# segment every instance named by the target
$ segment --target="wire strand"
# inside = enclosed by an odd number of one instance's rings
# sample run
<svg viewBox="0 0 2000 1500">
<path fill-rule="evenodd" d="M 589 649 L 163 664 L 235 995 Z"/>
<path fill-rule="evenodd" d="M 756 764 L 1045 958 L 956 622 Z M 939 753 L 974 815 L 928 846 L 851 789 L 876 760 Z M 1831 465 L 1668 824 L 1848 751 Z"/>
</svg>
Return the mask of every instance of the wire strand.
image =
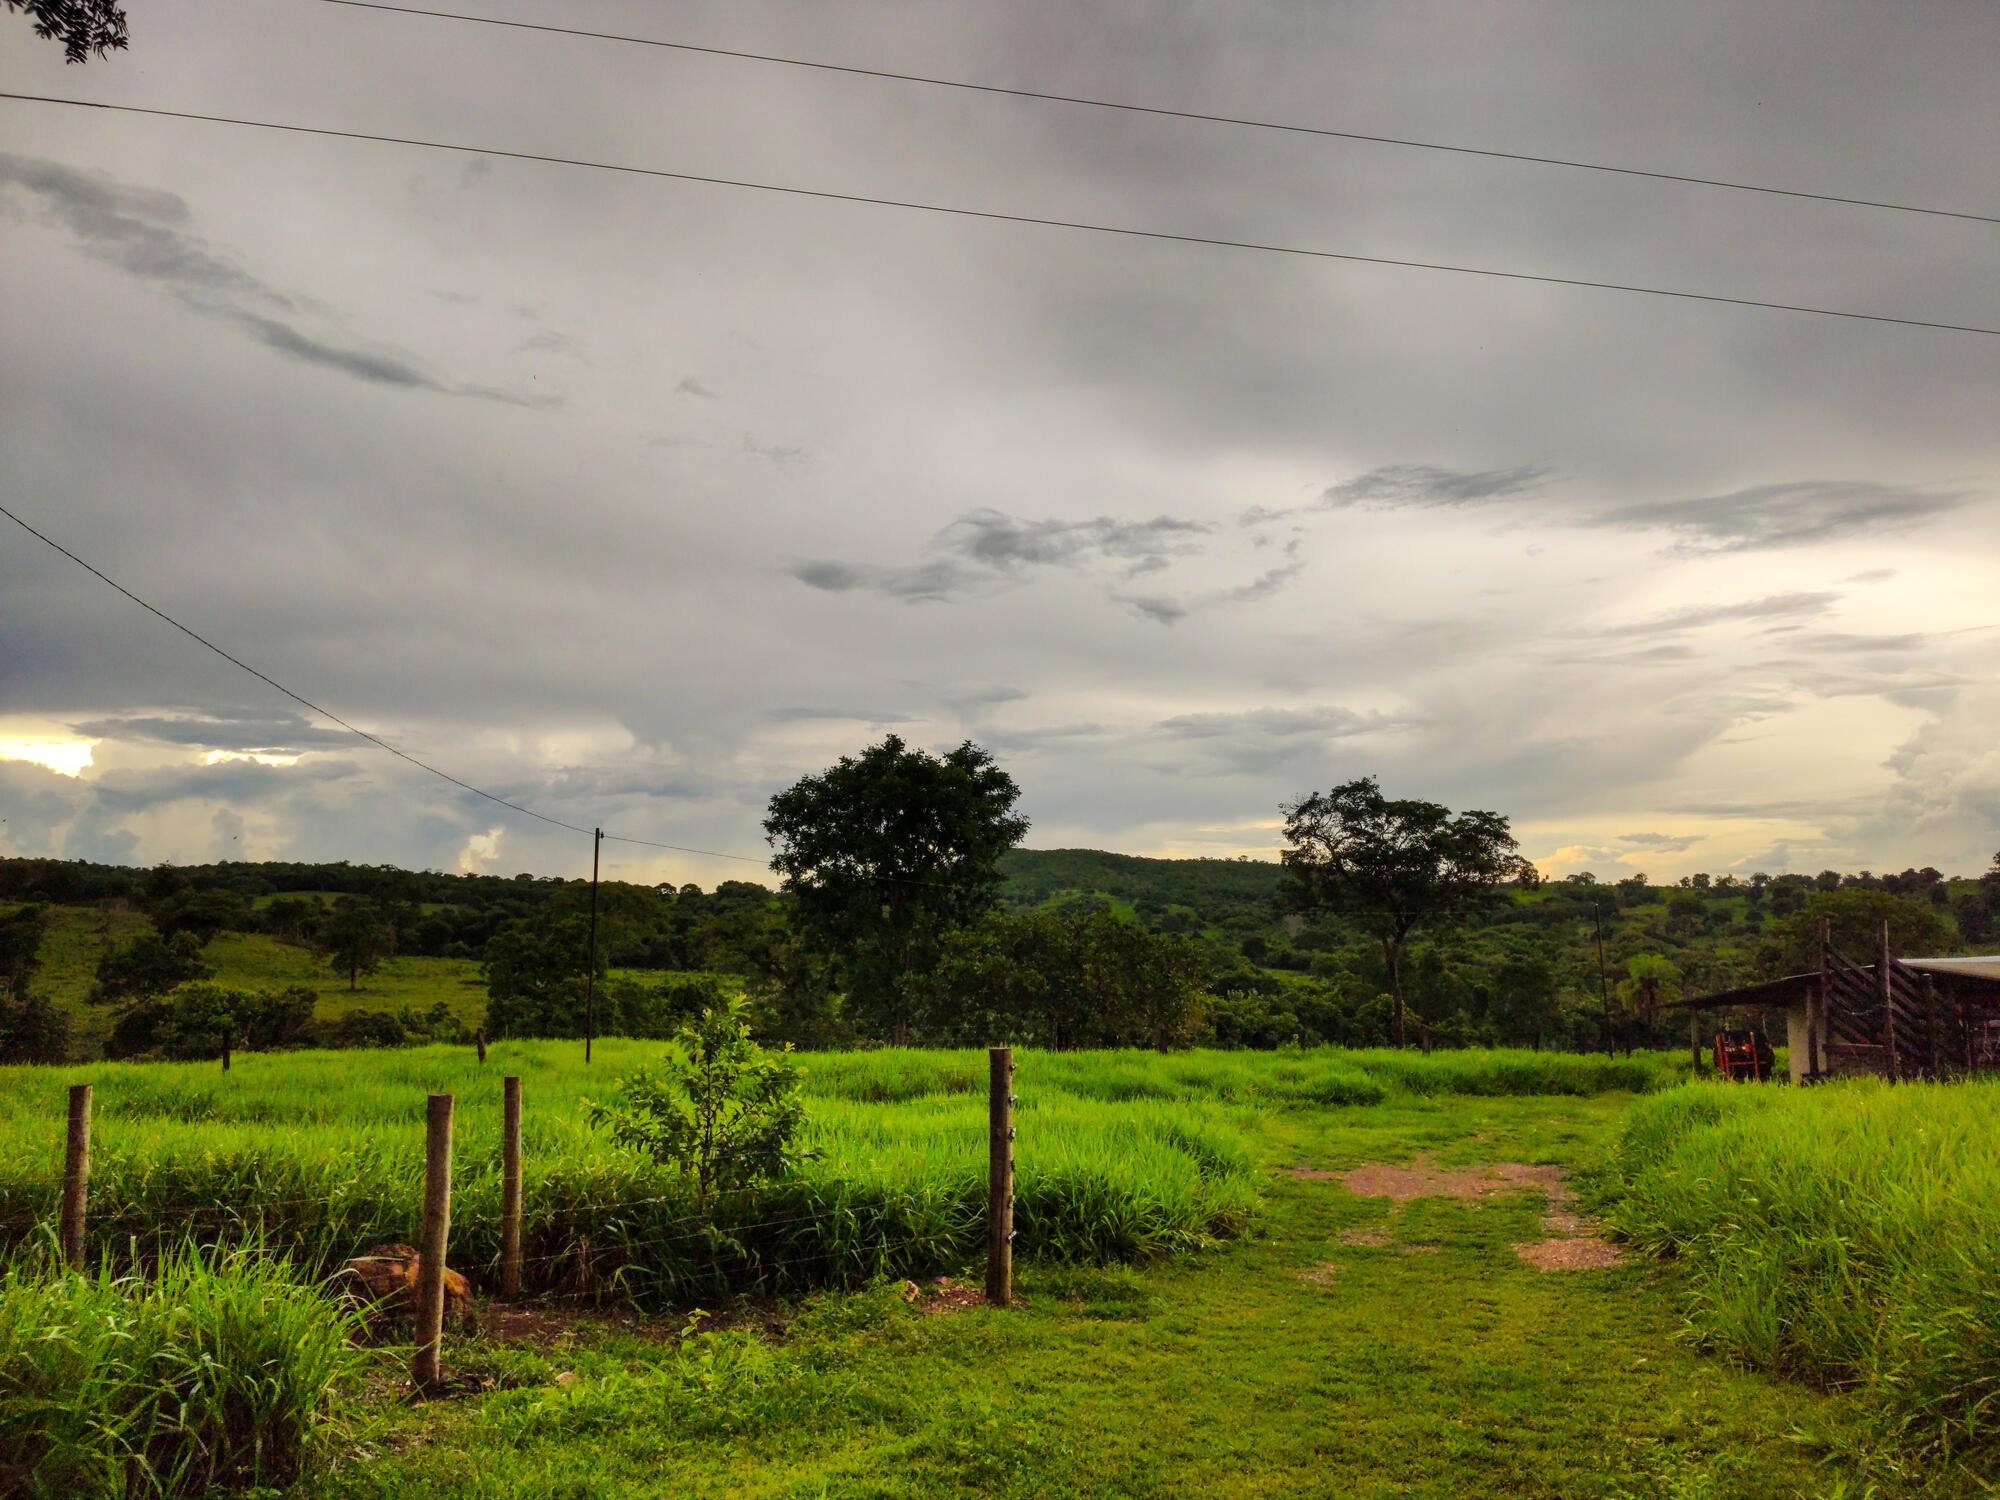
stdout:
<svg viewBox="0 0 2000 1500">
<path fill-rule="evenodd" d="M 1042 216 L 837 191 L 422 138 L 0 90 L 1 99 L 407 147 L 587 169 L 833 202 L 889 208 L 988 222 L 998 222 L 1309 259 L 1371 265 L 1766 310 L 2000 338 L 2000 327 L 1980 326 L 1679 289 L 1376 255 Z"/>
<path fill-rule="evenodd" d="M 1490 148 L 1076 95 L 680 41 L 361 0 L 320 0 L 347 8 L 652 48 L 981 94 L 1280 133 L 1333 139 L 1587 171 L 1733 191 L 2000 225 L 2000 216 L 1956 210 Z"/>
<path fill-rule="evenodd" d="M 428 773 L 488 801 L 556 827 L 588 836 L 596 834 L 609 841 L 769 867 L 772 859 L 703 849 L 605 832 L 563 820 L 486 791 L 407 752 L 376 735 L 357 726 L 288 687 L 155 606 L 2 504 L 0 514 L 134 603 L 230 663 L 331 722 Z M 897 885 L 950 888 L 950 883 L 881 872 L 874 878 Z"/>
<path fill-rule="evenodd" d="M 589 834 L 592 830 L 560 820 L 484 790 L 422 760 L 301 695 L 199 633 L 136 594 L 9 509 L 0 504 L 1 514 L 142 608 L 222 658 L 315 713 L 380 748 L 437 777 L 489 801 L 524 815 L 574 832 Z"/>
</svg>

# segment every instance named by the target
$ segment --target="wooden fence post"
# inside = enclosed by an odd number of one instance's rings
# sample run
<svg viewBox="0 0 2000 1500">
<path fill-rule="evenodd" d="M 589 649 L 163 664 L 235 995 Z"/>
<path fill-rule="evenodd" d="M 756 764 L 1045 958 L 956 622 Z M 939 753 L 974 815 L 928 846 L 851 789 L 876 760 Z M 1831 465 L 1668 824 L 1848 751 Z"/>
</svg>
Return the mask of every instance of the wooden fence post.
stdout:
<svg viewBox="0 0 2000 1500">
<path fill-rule="evenodd" d="M 1013 1060 L 1010 1046 L 989 1048 L 989 1171 L 988 1248 L 985 1293 L 989 1305 L 1006 1306 L 1011 1302 L 1014 1181 L 1012 1106 L 1015 1100 L 1012 1091 Z"/>
<path fill-rule="evenodd" d="M 475 1042 L 478 1062 L 482 1065 L 487 1061 L 487 1041 L 485 1029 L 482 1024 L 475 1032 Z"/>
<path fill-rule="evenodd" d="M 1927 971 L 1921 975 L 1921 988 L 1924 1000 L 1928 1038 L 1928 1075 L 1934 1082 L 1944 1077 L 1942 1054 L 1943 1032 L 1943 1019 L 1939 1005 L 1937 988 L 1932 975 Z"/>
<path fill-rule="evenodd" d="M 92 1086 L 86 1083 L 71 1086 L 68 1098 L 68 1116 L 64 1174 L 60 1212 L 59 1243 L 62 1260 L 73 1268 L 82 1269 L 84 1261 L 84 1230 L 88 1191 Z"/>
<path fill-rule="evenodd" d="M 1828 973 L 1829 961 L 1830 921 L 1823 916 L 1818 919 L 1816 934 L 1816 980 L 1807 1012 L 1808 1081 L 1819 1082 L 1823 1075 L 1822 1036 L 1828 1023 L 1831 989 Z"/>
<path fill-rule="evenodd" d="M 1889 1079 L 1899 1081 L 1902 1072 L 1899 1053 L 1889 923 L 1885 918 L 1879 923 L 1877 950 L 1877 983 L 1879 998 L 1883 1008 L 1883 1033 L 1886 1049 Z"/>
<path fill-rule="evenodd" d="M 413 1383 L 420 1389 L 436 1386 L 441 1376 L 441 1346 L 444 1303 L 444 1283 L 450 1212 L 450 1186 L 453 1095 L 433 1094 L 428 1097 L 426 1141 L 425 1198 L 418 1264 L 416 1350 L 412 1370 Z"/>
<path fill-rule="evenodd" d="M 503 1081 L 502 1260 L 500 1274 L 500 1292 L 503 1297 L 512 1298 L 519 1295 L 521 1276 L 522 1185 L 521 1120 L 521 1092 L 519 1076 L 507 1076 Z"/>
</svg>

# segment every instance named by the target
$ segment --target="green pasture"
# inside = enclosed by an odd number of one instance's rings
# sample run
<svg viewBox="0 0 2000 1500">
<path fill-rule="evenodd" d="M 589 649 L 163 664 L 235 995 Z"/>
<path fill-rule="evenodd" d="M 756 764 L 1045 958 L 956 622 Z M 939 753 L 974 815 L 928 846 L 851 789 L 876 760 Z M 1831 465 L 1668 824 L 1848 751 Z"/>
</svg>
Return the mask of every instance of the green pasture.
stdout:
<svg viewBox="0 0 2000 1500">
<path fill-rule="evenodd" d="M 1989 1494 L 1994 1471 L 1996 1087 L 1681 1086 L 1678 1054 L 1612 1059 L 1529 1053 L 1019 1054 L 1019 1307 L 933 1313 L 903 1283 L 979 1276 L 986 1144 L 983 1053 L 896 1051 L 803 1056 L 814 1155 L 794 1176 L 695 1225 L 684 1189 L 590 1130 L 583 1105 L 663 1044 L 610 1040 L 586 1070 L 576 1043 L 500 1043 L 482 1069 L 467 1048 L 242 1056 L 227 1075 L 210 1063 L 0 1070 L 0 1227 L 15 1274 L 0 1293 L 15 1385 L 0 1377 L 0 1427 L 74 1389 L 100 1392 L 119 1423 L 151 1422 L 141 1372 L 101 1330 L 145 1318 L 152 1255 L 193 1239 L 250 1247 L 242 1293 L 168 1255 L 239 1339 L 234 1306 L 269 1306 L 310 1362 L 267 1356 L 271 1401 L 334 1403 L 314 1424 L 298 1496 L 1363 1496 L 1846 1497 Z M 300 1285 L 375 1240 L 415 1238 L 427 1093 L 457 1096 L 452 1263 L 489 1286 L 496 1253 L 498 1080 L 524 1078 L 531 1288 L 542 1323 L 451 1336 L 447 1360 L 476 1394 L 412 1407 L 395 1388 L 407 1350 L 380 1349 L 356 1372 L 260 1268 L 281 1254 Z M 1628 1243 L 1621 1265 L 1548 1273 L 1516 1254 L 1549 1233 L 1538 1189 L 1398 1203 L 1349 1191 L 1337 1174 L 1368 1163 L 1553 1165 Z M 103 1258 L 95 1290 L 53 1293 L 38 1266 L 59 1164 L 63 1089 L 82 1078 L 97 1090 L 91 1243 Z M 186 1319 L 163 1329 L 197 1352 L 211 1336 Z"/>
<path fill-rule="evenodd" d="M 1690 1086 L 1635 1104 L 1622 1129 L 1616 1158 L 1621 1180 L 1611 1220 L 1638 1248 L 1679 1262 L 1693 1329 L 1704 1346 L 1736 1359 L 1859 1392 L 1907 1448 L 1941 1456 L 1966 1455 L 2000 1473 L 2000 1081 L 1901 1085 L 1855 1080 L 1813 1089 Z"/>
</svg>

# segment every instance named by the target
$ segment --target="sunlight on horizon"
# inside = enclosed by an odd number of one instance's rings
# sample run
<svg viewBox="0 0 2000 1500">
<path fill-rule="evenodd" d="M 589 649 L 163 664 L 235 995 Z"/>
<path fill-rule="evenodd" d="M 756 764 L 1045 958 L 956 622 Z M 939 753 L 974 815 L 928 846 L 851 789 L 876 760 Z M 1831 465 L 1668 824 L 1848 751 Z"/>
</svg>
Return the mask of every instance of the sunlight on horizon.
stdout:
<svg viewBox="0 0 2000 1500">
<path fill-rule="evenodd" d="M 93 765 L 93 752 L 98 741 L 79 737 L 49 736 L 15 736 L 0 738 L 0 761 L 17 761 L 34 763 L 61 775 L 74 778 Z"/>
</svg>

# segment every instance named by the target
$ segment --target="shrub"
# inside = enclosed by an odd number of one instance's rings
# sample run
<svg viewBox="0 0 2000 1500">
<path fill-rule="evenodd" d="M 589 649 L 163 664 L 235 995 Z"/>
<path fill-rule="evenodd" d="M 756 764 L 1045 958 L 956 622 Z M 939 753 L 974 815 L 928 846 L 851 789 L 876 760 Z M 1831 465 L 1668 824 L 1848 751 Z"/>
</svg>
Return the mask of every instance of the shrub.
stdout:
<svg viewBox="0 0 2000 1500">
<path fill-rule="evenodd" d="M 620 1081 L 620 1097 L 613 1105 L 593 1107 L 593 1118 L 610 1126 L 614 1138 L 695 1179 L 698 1209 L 705 1215 L 715 1192 L 747 1187 L 783 1174 L 796 1158 L 793 1141 L 804 1123 L 804 1109 L 789 1046 L 773 1055 L 751 1040 L 741 999 L 723 999 L 683 1028 L 678 1038 L 687 1058 L 668 1055 L 663 1078 L 641 1070 Z"/>
<path fill-rule="evenodd" d="M 112 1058 L 152 1054 L 175 1060 L 198 1060 L 220 1056 L 226 1045 L 245 1050 L 270 1050 L 299 1044 L 305 1039 L 318 998 L 314 991 L 297 986 L 275 991 L 245 991 L 203 982 L 185 984 L 161 998 L 140 1001 L 119 1017 L 105 1047 Z"/>
</svg>

